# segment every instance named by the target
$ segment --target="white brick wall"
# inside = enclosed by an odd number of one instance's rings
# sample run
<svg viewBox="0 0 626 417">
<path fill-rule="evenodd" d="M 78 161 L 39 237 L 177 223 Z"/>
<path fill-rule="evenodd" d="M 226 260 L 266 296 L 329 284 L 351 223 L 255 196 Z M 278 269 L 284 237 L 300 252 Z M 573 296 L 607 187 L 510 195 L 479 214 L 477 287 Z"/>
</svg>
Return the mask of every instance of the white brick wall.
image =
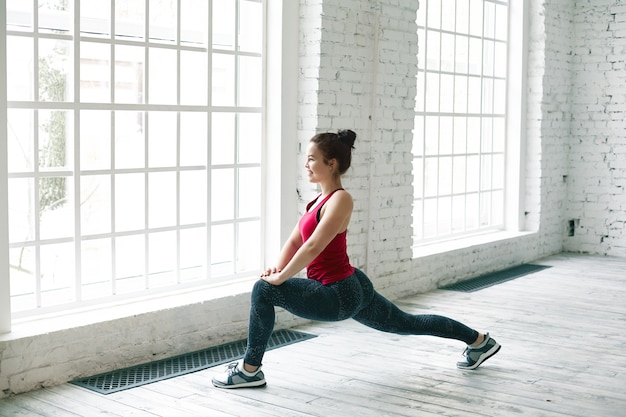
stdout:
<svg viewBox="0 0 626 417">
<path fill-rule="evenodd" d="M 577 1 L 577 7 L 572 17 L 575 36 L 572 47 L 572 61 L 573 83 L 571 93 L 572 110 L 571 133 L 571 146 L 569 156 L 568 196 L 566 218 L 580 220 L 573 237 L 565 237 L 565 250 L 622 256 L 626 256 L 626 93 L 626 8 L 620 0 L 608 1 Z"/>
<path fill-rule="evenodd" d="M 486 243 L 414 259 L 411 251 L 412 197 L 411 146 L 418 41 L 414 22 L 418 0 L 300 0 L 300 31 L 298 135 L 300 167 L 304 162 L 303 153 L 310 136 L 319 131 L 353 128 L 358 134 L 352 167 L 343 181 L 356 200 L 349 235 L 351 261 L 369 274 L 378 290 L 392 298 L 429 290 L 439 285 L 561 252 L 563 245 L 571 250 L 624 255 L 625 241 L 626 132 L 622 121 L 626 99 L 624 54 L 626 46 L 626 10 L 616 1 L 584 2 L 529 0 L 531 21 L 529 34 L 527 134 L 525 162 L 526 229 L 535 233 L 494 243 Z M 98 324 L 66 329 L 50 329 L 43 335 L 18 334 L 0 335 L 0 397 L 7 395 L 202 348 L 241 338 L 246 335 L 249 295 L 244 294 L 182 304 L 176 307 L 99 320 Z M 300 210 L 316 192 L 303 176 L 298 180 Z M 277 320 L 279 328 L 303 322 L 280 310 Z M 567 237 L 567 219 L 581 219 L 575 237 Z"/>
</svg>

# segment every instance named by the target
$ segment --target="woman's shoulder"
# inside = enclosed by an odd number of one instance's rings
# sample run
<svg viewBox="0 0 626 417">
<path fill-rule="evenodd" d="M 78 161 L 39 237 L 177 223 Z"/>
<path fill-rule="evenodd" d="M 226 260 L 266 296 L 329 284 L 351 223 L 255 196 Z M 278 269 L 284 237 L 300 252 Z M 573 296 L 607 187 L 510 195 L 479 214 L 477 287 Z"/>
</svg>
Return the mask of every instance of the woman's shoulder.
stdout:
<svg viewBox="0 0 626 417">
<path fill-rule="evenodd" d="M 353 200 L 351 194 L 346 190 L 342 188 L 335 191 L 329 200 L 333 200 L 334 203 L 340 205 L 344 205 L 348 204 L 351 205 L 353 204 Z"/>
</svg>

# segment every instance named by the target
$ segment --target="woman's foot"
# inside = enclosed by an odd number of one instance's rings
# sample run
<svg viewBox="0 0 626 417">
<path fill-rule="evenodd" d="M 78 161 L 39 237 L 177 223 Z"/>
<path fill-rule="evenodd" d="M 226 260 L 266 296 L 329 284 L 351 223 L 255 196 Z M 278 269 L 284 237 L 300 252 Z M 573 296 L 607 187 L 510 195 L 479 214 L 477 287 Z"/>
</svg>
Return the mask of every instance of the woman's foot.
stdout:
<svg viewBox="0 0 626 417">
<path fill-rule="evenodd" d="M 501 347 L 487 332 L 483 337 L 483 342 L 477 341 L 475 346 L 469 345 L 465 350 L 463 354 L 465 356 L 465 360 L 457 363 L 457 368 L 471 370 L 476 368 L 481 364 L 499 351 Z"/>
<path fill-rule="evenodd" d="M 261 370 L 261 366 L 257 367 L 256 371 L 252 372 L 245 371 L 243 360 L 241 360 L 227 365 L 225 372 L 222 374 L 213 378 L 212 382 L 215 387 L 231 389 L 234 388 L 257 387 L 266 385 L 263 372 Z"/>
</svg>

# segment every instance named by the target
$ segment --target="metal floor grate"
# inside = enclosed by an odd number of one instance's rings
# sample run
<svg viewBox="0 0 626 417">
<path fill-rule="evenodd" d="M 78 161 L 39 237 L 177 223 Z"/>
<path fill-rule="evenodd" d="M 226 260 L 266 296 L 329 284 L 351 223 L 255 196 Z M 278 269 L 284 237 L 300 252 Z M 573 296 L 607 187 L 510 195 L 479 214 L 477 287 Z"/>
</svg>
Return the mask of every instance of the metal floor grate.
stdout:
<svg viewBox="0 0 626 417">
<path fill-rule="evenodd" d="M 500 271 L 483 275 L 475 278 L 442 287 L 440 289 L 453 291 L 466 292 L 473 292 L 504 282 L 545 269 L 551 266 L 528 264 L 523 264 L 518 266 Z"/>
<path fill-rule="evenodd" d="M 71 383 L 102 394 L 108 394 L 170 378 L 194 372 L 239 359 L 244 355 L 246 346 L 246 339 L 170 358 L 160 360 L 149 363 L 76 380 Z M 317 337 L 315 335 L 289 330 L 278 330 L 272 334 L 267 349 L 269 350 Z"/>
</svg>

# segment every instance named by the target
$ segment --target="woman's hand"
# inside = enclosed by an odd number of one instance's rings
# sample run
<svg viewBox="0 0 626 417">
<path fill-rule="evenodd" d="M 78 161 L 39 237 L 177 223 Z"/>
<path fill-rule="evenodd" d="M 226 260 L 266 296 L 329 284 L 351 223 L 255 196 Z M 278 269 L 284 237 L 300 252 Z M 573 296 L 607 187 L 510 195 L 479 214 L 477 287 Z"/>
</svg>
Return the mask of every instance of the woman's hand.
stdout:
<svg viewBox="0 0 626 417">
<path fill-rule="evenodd" d="M 279 273 L 281 271 L 279 268 L 275 267 L 270 267 L 272 268 L 267 268 L 266 270 L 261 272 L 260 277 L 261 278 L 268 277 L 273 274 Z"/>
<path fill-rule="evenodd" d="M 281 276 L 281 269 L 274 267 L 267 269 L 260 274 L 260 278 L 265 281 L 271 284 L 276 286 L 280 285 L 287 280 Z"/>
</svg>

